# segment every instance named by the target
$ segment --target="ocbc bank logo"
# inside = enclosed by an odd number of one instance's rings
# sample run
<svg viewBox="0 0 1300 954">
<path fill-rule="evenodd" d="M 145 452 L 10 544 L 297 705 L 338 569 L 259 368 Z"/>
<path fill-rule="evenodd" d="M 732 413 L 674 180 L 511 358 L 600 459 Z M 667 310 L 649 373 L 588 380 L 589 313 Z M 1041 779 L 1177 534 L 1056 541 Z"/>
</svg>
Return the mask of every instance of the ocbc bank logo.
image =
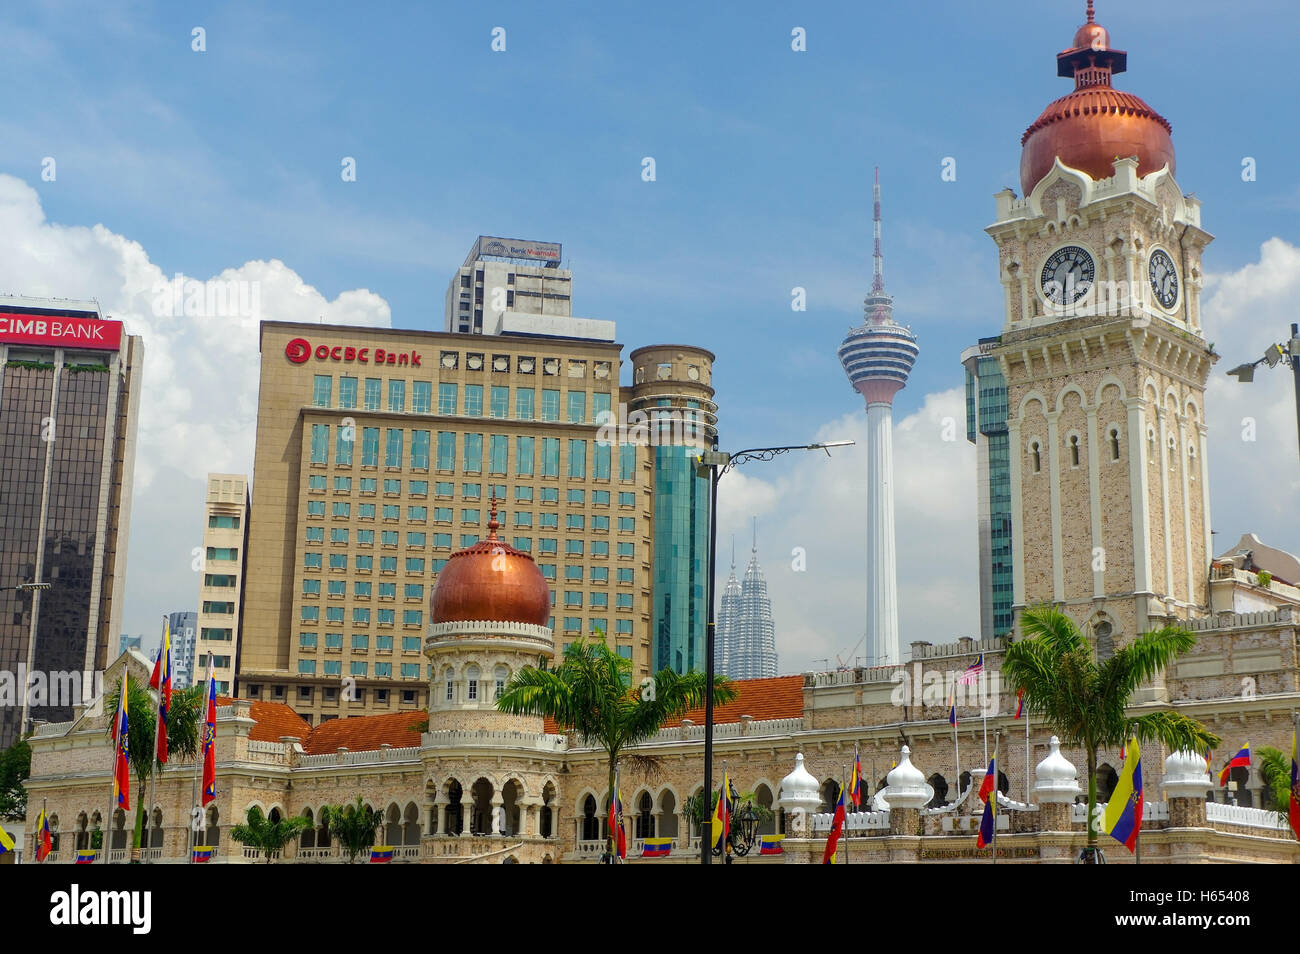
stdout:
<svg viewBox="0 0 1300 954">
<path fill-rule="evenodd" d="M 303 338 L 294 338 L 287 343 L 285 350 L 286 357 L 292 362 L 300 364 L 305 362 L 310 358 L 311 352 L 311 347 L 309 342 Z"/>
</svg>

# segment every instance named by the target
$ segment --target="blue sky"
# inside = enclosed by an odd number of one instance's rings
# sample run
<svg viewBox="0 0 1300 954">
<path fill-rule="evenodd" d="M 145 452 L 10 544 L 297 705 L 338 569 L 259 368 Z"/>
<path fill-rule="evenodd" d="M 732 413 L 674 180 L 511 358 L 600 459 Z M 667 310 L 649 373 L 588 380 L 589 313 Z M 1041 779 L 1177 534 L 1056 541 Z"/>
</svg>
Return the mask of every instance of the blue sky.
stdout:
<svg viewBox="0 0 1300 954">
<path fill-rule="evenodd" d="M 681 340 L 714 349 L 724 447 L 799 441 L 859 405 L 834 355 L 871 282 L 871 169 L 879 164 L 884 188 L 886 280 L 899 320 L 914 327 L 922 355 L 896 406 L 899 419 L 921 409 L 927 395 L 961 384 L 959 352 L 1002 324 L 994 245 L 981 231 L 993 220 L 993 192 L 1018 185 L 1019 137 L 1049 101 L 1070 91 L 1053 60 L 1083 20 L 1083 2 L 1009 0 L 994 4 L 523 4 L 261 4 L 35 3 L 2 11 L 0 170 L 34 187 L 50 223 L 103 227 L 140 245 L 161 271 L 206 277 L 255 259 L 280 259 L 327 299 L 364 288 L 388 302 L 394 326 L 437 328 L 447 280 L 478 233 L 560 241 L 575 278 L 575 313 L 616 320 L 626 346 Z M 1248 0 L 1231 8 L 1207 0 L 1101 1 L 1096 15 L 1130 63 L 1115 85 L 1140 95 L 1173 123 L 1180 186 L 1204 200 L 1204 226 L 1217 236 L 1205 261 L 1210 272 L 1234 272 L 1256 261 L 1267 238 L 1300 244 L 1299 133 L 1292 121 L 1294 30 L 1273 28 L 1275 6 Z M 109 299 L 111 289 L 68 286 L 55 295 Z M 794 286 L 807 288 L 808 311 L 789 308 Z M 806 29 L 807 52 L 791 51 L 792 28 Z M 341 181 L 340 162 L 355 157 L 357 182 Z M 1255 158 L 1259 180 L 1242 182 L 1241 162 Z M 939 178 L 944 157 L 957 160 L 956 182 Z M 191 51 L 192 28 L 206 30 L 206 52 Z M 506 29 L 506 52 L 491 51 L 492 29 Z M 45 156 L 57 159 L 57 180 L 40 179 Z M 645 156 L 655 157 L 657 181 L 641 180 Z M 1228 367 L 1243 359 L 1219 342 Z"/>
</svg>

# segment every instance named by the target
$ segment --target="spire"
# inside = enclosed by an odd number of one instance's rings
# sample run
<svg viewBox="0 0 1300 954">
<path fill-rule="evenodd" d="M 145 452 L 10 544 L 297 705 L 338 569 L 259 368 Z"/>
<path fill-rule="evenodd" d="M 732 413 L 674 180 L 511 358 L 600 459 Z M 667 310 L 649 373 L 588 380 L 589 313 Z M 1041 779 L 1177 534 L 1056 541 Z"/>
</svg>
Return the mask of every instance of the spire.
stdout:
<svg viewBox="0 0 1300 954">
<path fill-rule="evenodd" d="M 734 576 L 735 562 L 735 537 L 733 533 L 731 540 L 731 569 Z"/>
<path fill-rule="evenodd" d="M 1090 24 L 1095 22 L 1095 17 L 1094 4 L 1093 0 L 1087 0 L 1086 15 L 1086 22 Z"/>
<path fill-rule="evenodd" d="M 490 498 L 490 519 L 488 525 L 489 534 L 486 540 L 498 540 L 497 531 L 500 525 L 497 519 L 497 499 L 495 496 L 495 490 L 492 490 Z"/>
<path fill-rule="evenodd" d="M 873 189 L 873 277 L 871 291 L 864 301 L 865 323 L 869 325 L 892 324 L 892 298 L 884 291 L 883 266 L 883 257 L 881 235 L 882 221 L 879 170 L 876 166 Z"/>
<path fill-rule="evenodd" d="M 756 556 L 757 548 L 757 543 L 756 539 L 757 529 L 757 519 L 756 516 L 752 518 L 753 524 L 753 534 L 752 553 Z"/>
<path fill-rule="evenodd" d="M 873 236 L 874 240 L 873 263 L 873 277 L 872 292 L 873 296 L 884 294 L 883 268 L 883 260 L 881 240 L 881 196 L 879 178 L 879 166 L 875 167 L 873 193 Z"/>
</svg>

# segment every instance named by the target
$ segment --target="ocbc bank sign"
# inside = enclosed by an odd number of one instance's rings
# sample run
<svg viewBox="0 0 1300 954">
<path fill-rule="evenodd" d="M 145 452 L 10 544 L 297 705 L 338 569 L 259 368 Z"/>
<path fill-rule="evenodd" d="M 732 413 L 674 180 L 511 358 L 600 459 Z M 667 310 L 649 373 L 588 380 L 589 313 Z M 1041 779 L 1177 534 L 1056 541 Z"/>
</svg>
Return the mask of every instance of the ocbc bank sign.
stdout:
<svg viewBox="0 0 1300 954">
<path fill-rule="evenodd" d="M 375 348 L 372 353 L 369 347 L 358 348 L 350 346 L 320 344 L 314 348 L 306 338 L 293 338 L 286 344 L 285 353 L 289 361 L 296 364 L 305 363 L 313 357 L 317 360 L 350 363 L 367 363 L 417 367 L 421 367 L 421 355 L 416 351 L 404 352 Z"/>
</svg>

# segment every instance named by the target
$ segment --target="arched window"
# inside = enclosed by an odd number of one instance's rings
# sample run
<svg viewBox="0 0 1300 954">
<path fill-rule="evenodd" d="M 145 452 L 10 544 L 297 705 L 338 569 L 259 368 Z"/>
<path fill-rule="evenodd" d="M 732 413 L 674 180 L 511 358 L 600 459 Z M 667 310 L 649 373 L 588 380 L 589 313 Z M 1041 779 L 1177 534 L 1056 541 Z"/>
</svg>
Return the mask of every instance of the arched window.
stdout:
<svg viewBox="0 0 1300 954">
<path fill-rule="evenodd" d="M 1171 434 L 1168 439 L 1168 465 L 1171 470 L 1176 469 L 1177 461 L 1176 438 Z"/>
<path fill-rule="evenodd" d="M 1113 626 L 1109 621 L 1103 620 L 1096 624 L 1094 631 L 1096 638 L 1096 655 L 1099 662 L 1103 662 L 1111 658 L 1114 654 Z"/>
<path fill-rule="evenodd" d="M 56 854 L 59 850 L 60 842 L 59 821 L 58 814 L 49 815 L 49 824 L 51 832 L 51 851 Z"/>
<path fill-rule="evenodd" d="M 148 843 L 149 847 L 161 849 L 163 845 L 164 830 L 163 829 L 163 816 L 160 809 L 155 809 L 150 817 Z"/>
<path fill-rule="evenodd" d="M 446 834 L 461 834 L 464 830 L 464 822 L 462 801 L 463 795 L 463 790 L 459 781 L 453 779 L 448 782 L 447 788 L 448 802 L 446 810 Z"/>
<path fill-rule="evenodd" d="M 311 849 L 315 847 L 316 833 L 313 810 L 309 807 L 302 812 L 303 816 L 311 823 L 309 827 L 305 828 L 301 834 L 299 847 L 303 849 Z"/>
<path fill-rule="evenodd" d="M 455 675 L 454 670 L 450 667 L 444 668 L 445 694 L 445 701 L 449 703 L 454 702 L 455 698 Z"/>
<path fill-rule="evenodd" d="M 467 696 L 467 701 L 477 701 L 480 675 L 480 671 L 477 666 L 472 665 L 466 668 Z"/>
<path fill-rule="evenodd" d="M 648 791 L 643 791 L 638 799 L 638 807 L 634 830 L 634 837 L 640 839 L 655 837 L 655 821 L 653 811 L 653 799 Z"/>
<path fill-rule="evenodd" d="M 212 804 L 209 808 L 206 827 L 206 833 L 205 844 L 209 846 L 219 846 L 221 833 L 219 812 L 216 806 Z"/>
<path fill-rule="evenodd" d="M 1031 445 L 1032 467 L 1033 472 L 1037 473 L 1041 472 L 1041 456 L 1039 443 L 1035 441 Z"/>
<path fill-rule="evenodd" d="M 773 796 L 770 788 L 765 784 L 761 783 L 755 787 L 753 797 L 754 804 L 767 810 L 768 815 L 764 820 L 759 822 L 757 834 L 776 834 L 776 819 L 772 814 Z"/>
<path fill-rule="evenodd" d="M 1073 467 L 1078 467 L 1080 462 L 1079 445 L 1079 439 L 1077 435 L 1070 435 L 1070 445 L 1071 463 Z"/>
<path fill-rule="evenodd" d="M 1114 768 L 1107 763 L 1103 763 L 1097 770 L 1097 800 L 1099 804 L 1108 802 L 1118 782 L 1118 775 Z"/>
<path fill-rule="evenodd" d="M 1196 453 L 1195 446 L 1189 443 L 1187 448 L 1188 458 L 1188 478 L 1190 482 L 1196 480 Z"/>
<path fill-rule="evenodd" d="M 661 813 L 658 837 L 674 837 L 678 835 L 678 822 L 677 813 L 678 807 L 675 794 L 670 790 L 665 790 L 662 794 L 660 800 Z"/>
<path fill-rule="evenodd" d="M 1110 445 L 1112 460 L 1120 460 L 1120 452 L 1119 433 L 1117 428 L 1111 428 L 1109 435 Z"/>
<path fill-rule="evenodd" d="M 544 788 L 542 796 L 543 804 L 539 813 L 539 825 L 538 832 L 541 838 L 550 838 L 553 834 L 553 816 L 556 794 L 554 785 L 548 782 Z"/>
<path fill-rule="evenodd" d="M 494 700 L 499 699 L 504 692 L 509 676 L 509 669 L 504 665 L 497 665 L 494 670 L 495 691 Z"/>
<path fill-rule="evenodd" d="M 838 802 L 840 791 L 840 785 L 835 779 L 828 779 L 823 782 L 821 789 L 822 801 L 820 811 L 824 813 L 830 813 L 835 811 Z"/>
<path fill-rule="evenodd" d="M 944 776 L 939 773 L 934 773 L 926 780 L 932 788 L 935 794 L 927 804 L 926 808 L 936 808 L 947 804 L 948 784 Z"/>
<path fill-rule="evenodd" d="M 584 800 L 583 805 L 582 828 L 581 840 L 588 841 L 600 840 L 600 821 L 597 815 L 596 800 L 590 793 Z"/>
</svg>

